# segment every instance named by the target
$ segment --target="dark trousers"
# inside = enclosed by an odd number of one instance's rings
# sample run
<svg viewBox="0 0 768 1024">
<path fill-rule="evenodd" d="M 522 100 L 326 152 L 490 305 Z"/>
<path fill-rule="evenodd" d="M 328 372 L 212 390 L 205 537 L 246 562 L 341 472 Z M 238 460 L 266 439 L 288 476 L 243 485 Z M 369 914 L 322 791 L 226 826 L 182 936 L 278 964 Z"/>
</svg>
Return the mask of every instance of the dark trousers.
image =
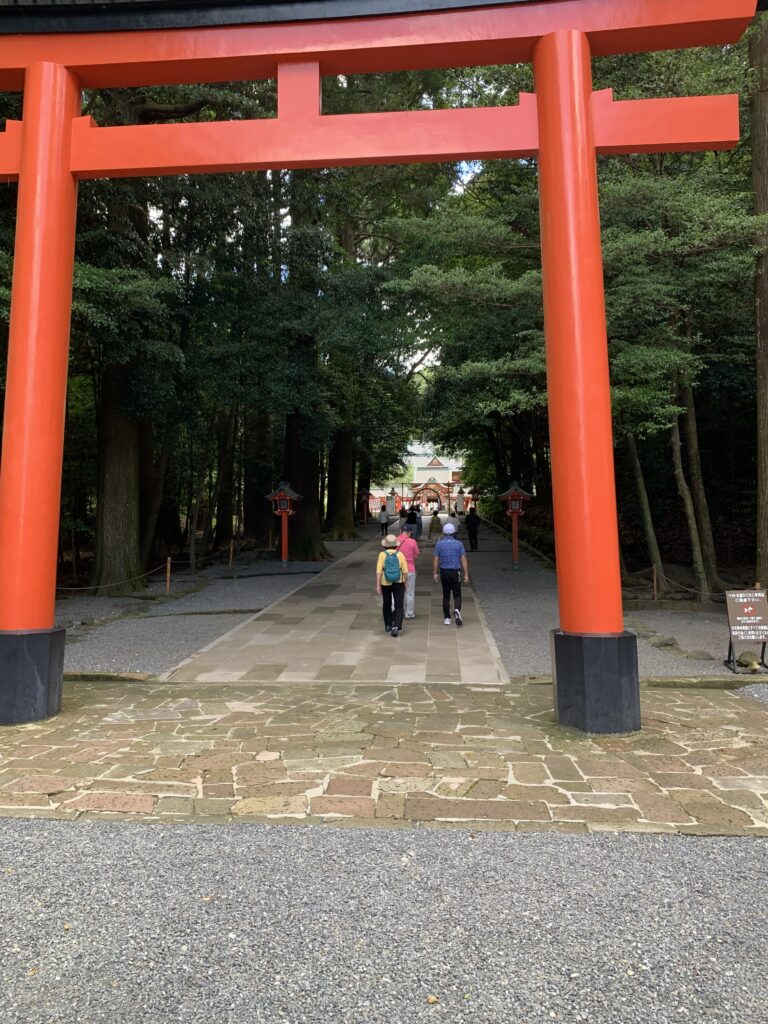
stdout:
<svg viewBox="0 0 768 1024">
<path fill-rule="evenodd" d="M 388 533 L 388 524 L 384 523 L 380 523 L 381 531 L 381 535 L 385 537 Z"/>
<path fill-rule="evenodd" d="M 451 595 L 453 595 L 454 609 L 461 611 L 462 602 L 460 576 L 459 570 L 451 569 L 442 569 L 440 573 L 440 577 L 443 593 L 443 610 L 444 618 L 450 618 L 451 613 L 450 606 Z"/>
<path fill-rule="evenodd" d="M 478 531 L 467 528 L 467 532 L 471 551 L 476 551 L 478 542 Z"/>
<path fill-rule="evenodd" d="M 390 631 L 394 625 L 399 629 L 403 628 L 405 583 L 399 582 L 386 586 L 382 585 L 383 618 L 386 629 Z"/>
</svg>

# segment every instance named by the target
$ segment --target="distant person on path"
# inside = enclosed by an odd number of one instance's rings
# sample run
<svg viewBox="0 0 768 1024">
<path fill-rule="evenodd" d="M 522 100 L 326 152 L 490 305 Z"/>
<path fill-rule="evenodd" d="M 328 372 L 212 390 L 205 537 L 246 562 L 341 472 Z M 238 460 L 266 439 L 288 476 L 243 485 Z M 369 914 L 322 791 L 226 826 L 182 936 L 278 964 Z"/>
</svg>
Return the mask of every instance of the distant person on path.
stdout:
<svg viewBox="0 0 768 1024">
<path fill-rule="evenodd" d="M 423 516 L 421 506 L 417 505 L 415 509 L 416 513 L 417 521 L 417 526 L 416 539 L 419 540 L 421 539 L 423 530 Z"/>
<path fill-rule="evenodd" d="M 405 583 L 408 573 L 408 565 L 405 557 L 398 549 L 398 538 L 389 533 L 380 541 L 384 550 L 379 554 L 376 569 L 376 593 L 382 597 L 385 632 L 390 632 L 393 637 L 397 637 L 403 625 Z"/>
<path fill-rule="evenodd" d="M 398 543 L 398 551 L 402 553 L 406 560 L 408 570 L 406 579 L 404 601 L 404 619 L 415 619 L 415 606 L 416 560 L 419 556 L 419 547 L 413 535 L 412 528 L 406 525 L 397 539 Z"/>
<path fill-rule="evenodd" d="M 438 512 L 436 509 L 432 514 L 430 521 L 429 532 L 429 537 L 437 536 L 441 533 L 442 527 Z"/>
<path fill-rule="evenodd" d="M 407 519 L 408 511 L 404 505 L 402 505 L 399 514 L 400 521 L 400 525 L 401 533 L 404 528 Z"/>
<path fill-rule="evenodd" d="M 415 506 L 412 505 L 409 509 L 406 519 L 405 525 L 413 528 L 414 536 L 418 531 L 418 518 Z"/>
<path fill-rule="evenodd" d="M 480 519 L 474 507 L 472 507 L 465 517 L 465 524 L 469 540 L 471 551 L 478 551 L 478 531 L 480 523 Z"/>
<path fill-rule="evenodd" d="M 433 573 L 435 582 L 440 581 L 442 585 L 444 625 L 451 625 L 450 599 L 453 594 L 454 616 L 457 627 L 464 625 L 461 613 L 462 602 L 461 587 L 461 573 L 463 572 L 464 582 L 469 583 L 468 561 L 463 543 L 455 538 L 456 526 L 451 522 L 447 522 L 443 528 L 443 537 L 435 545 L 433 561 Z"/>
<path fill-rule="evenodd" d="M 382 503 L 379 515 L 379 521 L 381 529 L 381 533 L 383 537 L 387 535 L 389 523 L 389 516 L 386 505 Z"/>
</svg>

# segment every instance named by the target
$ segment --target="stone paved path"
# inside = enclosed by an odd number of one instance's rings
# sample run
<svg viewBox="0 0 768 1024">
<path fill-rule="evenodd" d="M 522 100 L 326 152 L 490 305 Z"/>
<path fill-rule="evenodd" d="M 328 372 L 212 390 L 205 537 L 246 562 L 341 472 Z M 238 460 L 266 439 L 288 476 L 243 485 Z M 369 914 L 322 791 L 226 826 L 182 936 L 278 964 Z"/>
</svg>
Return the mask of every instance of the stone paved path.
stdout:
<svg viewBox="0 0 768 1024">
<path fill-rule="evenodd" d="M 464 587 L 463 628 L 444 625 L 440 587 L 433 583 L 431 569 L 432 545 L 423 544 L 416 584 L 416 619 L 408 621 L 397 640 L 384 633 L 380 599 L 374 594 L 374 566 L 380 547 L 379 538 L 357 549 L 289 596 L 232 630 L 163 678 L 176 682 L 220 683 L 271 682 L 286 683 L 331 681 L 498 685 L 507 679 L 492 637 L 484 625 L 470 587 Z"/>
<path fill-rule="evenodd" d="M 398 640 L 384 634 L 371 577 L 378 541 L 371 541 L 257 617 L 252 617 L 173 671 L 167 681 L 67 684 L 64 713 L 50 721 L 0 730 L 0 815 L 64 818 L 124 818 L 155 821 L 275 821 L 532 830 L 619 830 L 768 835 L 768 709 L 732 692 L 701 689 L 644 690 L 642 734 L 625 737 L 587 737 L 559 729 L 553 721 L 551 685 L 519 675 L 508 679 L 470 588 L 466 592 L 464 629 L 443 625 L 439 590 L 431 582 L 429 546 L 424 551 L 417 591 L 417 616 Z M 506 634 L 498 620 L 494 625 L 502 645 Z"/>
<path fill-rule="evenodd" d="M 514 681 L 498 687 L 329 683 L 263 684 L 67 684 L 64 713 L 49 721 L 0 731 L 0 815 L 66 818 L 118 817 L 167 821 L 268 821 L 549 830 L 622 830 L 768 836 L 768 709 L 731 692 L 650 690 L 643 693 L 643 732 L 629 737 L 590 738 L 561 730 L 553 723 L 551 686 Z"/>
</svg>

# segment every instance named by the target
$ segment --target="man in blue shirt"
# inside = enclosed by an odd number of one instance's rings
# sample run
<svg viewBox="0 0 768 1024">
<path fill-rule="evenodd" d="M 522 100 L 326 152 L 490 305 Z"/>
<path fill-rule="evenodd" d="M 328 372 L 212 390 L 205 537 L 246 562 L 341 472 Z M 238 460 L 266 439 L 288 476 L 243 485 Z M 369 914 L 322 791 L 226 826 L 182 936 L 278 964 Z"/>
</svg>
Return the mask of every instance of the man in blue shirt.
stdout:
<svg viewBox="0 0 768 1024">
<path fill-rule="evenodd" d="M 436 543 L 434 551 L 433 572 L 435 583 L 439 579 L 442 585 L 444 624 L 451 625 L 450 600 L 453 594 L 454 616 L 457 626 L 461 626 L 463 622 L 461 614 L 462 599 L 461 594 L 461 572 L 463 572 L 464 582 L 469 583 L 468 561 L 463 543 L 455 539 L 456 526 L 450 522 L 443 526 L 443 538 Z"/>
</svg>

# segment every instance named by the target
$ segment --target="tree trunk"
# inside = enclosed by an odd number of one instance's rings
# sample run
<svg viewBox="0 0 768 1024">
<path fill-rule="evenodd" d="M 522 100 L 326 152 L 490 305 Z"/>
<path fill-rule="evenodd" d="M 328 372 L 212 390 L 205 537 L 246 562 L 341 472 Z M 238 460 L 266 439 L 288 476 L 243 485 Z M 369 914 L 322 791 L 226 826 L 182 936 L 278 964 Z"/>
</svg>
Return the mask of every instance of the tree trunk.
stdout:
<svg viewBox="0 0 768 1024">
<path fill-rule="evenodd" d="M 204 527 L 201 542 L 202 558 L 206 555 L 214 524 L 214 510 L 218 510 L 219 506 L 223 480 L 220 471 L 220 463 L 217 458 L 217 469 L 212 489 L 209 494 L 208 513 Z M 223 413 L 218 417 L 219 457 L 224 452 L 231 451 L 233 445 L 237 413 L 236 407 L 232 407 L 227 413 Z M 231 490 L 230 492 L 229 523 L 229 537 L 232 537 L 231 508 Z M 216 535 L 218 538 L 218 521 Z"/>
<path fill-rule="evenodd" d="M 330 527 L 335 517 L 338 494 L 335 481 L 338 474 L 338 450 L 334 442 L 328 451 L 327 462 L 327 475 L 324 471 L 321 454 L 320 497 L 321 512 L 325 508 L 324 524 L 326 530 Z"/>
<path fill-rule="evenodd" d="M 197 532 L 200 508 L 202 503 L 206 484 L 207 470 L 203 469 L 200 474 L 195 492 L 190 518 L 189 533 L 189 561 L 191 570 L 195 571 L 197 567 Z"/>
<path fill-rule="evenodd" d="M 225 547 L 233 537 L 234 497 L 235 440 L 237 422 L 237 411 L 234 407 L 228 416 L 223 413 L 219 418 L 218 468 L 216 484 L 217 492 L 215 542 L 217 547 Z"/>
<path fill-rule="evenodd" d="M 622 581 L 630 581 L 631 577 L 627 567 L 625 558 L 621 544 L 619 544 L 620 577 Z"/>
<path fill-rule="evenodd" d="M 704 564 L 709 583 L 709 589 L 724 591 L 728 587 L 719 577 L 714 540 L 702 472 L 694 396 L 690 385 L 682 389 L 681 396 L 685 406 L 684 423 L 691 492 L 698 525 Z"/>
<path fill-rule="evenodd" d="M 768 235 L 761 238 L 761 249 L 756 268 L 756 393 L 757 415 L 756 461 L 757 465 L 756 579 L 764 586 L 768 583 Z M 759 215 L 768 212 L 768 14 L 758 15 L 750 37 L 749 49 L 750 61 L 757 75 L 752 99 L 751 138 L 753 190 L 755 197 L 755 210 Z"/>
<path fill-rule="evenodd" d="M 290 522 L 290 553 L 295 559 L 315 561 L 330 557 L 322 538 L 319 486 L 320 463 L 318 446 L 312 444 L 316 433 L 312 407 L 292 412 L 286 417 L 284 456 L 284 478 L 302 497 Z M 319 199 L 316 179 L 310 171 L 293 171 L 290 176 L 289 201 L 292 231 L 298 231 L 318 222 Z M 317 268 L 301 257 L 300 247 L 293 253 L 288 254 L 288 276 L 287 287 L 294 289 L 304 302 L 314 302 L 318 289 Z M 309 373 L 316 372 L 318 360 L 317 339 L 309 328 L 306 333 L 295 339 L 290 356 L 299 364 L 303 364 Z"/>
<path fill-rule="evenodd" d="M 546 421 L 537 415 L 533 426 L 532 435 L 535 465 L 536 469 L 535 477 L 536 493 L 537 500 L 543 505 L 552 507 L 551 467 L 548 455 L 548 437 Z"/>
<path fill-rule="evenodd" d="M 282 173 L 278 170 L 271 170 L 270 175 L 270 197 L 271 203 L 270 216 L 272 264 L 273 268 L 272 272 L 275 283 L 280 283 L 283 278 L 284 265 L 283 240 L 282 236 L 285 198 L 284 199 Z"/>
<path fill-rule="evenodd" d="M 243 427 L 244 441 L 244 494 L 243 498 L 244 514 L 244 532 L 247 537 L 254 538 L 258 547 L 267 547 L 268 538 L 273 529 L 273 514 L 272 507 L 266 496 L 274 487 L 276 483 L 273 465 L 272 425 L 268 413 L 250 410 L 245 414 Z"/>
<path fill-rule="evenodd" d="M 666 590 L 663 564 L 659 550 L 642 468 L 639 458 L 635 439 L 633 434 L 629 433 L 626 437 L 630 463 L 636 486 L 640 505 L 643 526 L 648 552 L 657 577 L 657 589 L 661 591 Z"/>
<path fill-rule="evenodd" d="M 684 506 L 692 553 L 692 559 L 698 593 L 697 598 L 701 601 L 709 597 L 709 588 L 704 564 L 693 502 L 689 488 L 684 475 L 681 451 L 681 444 L 678 420 L 675 416 L 671 428 L 671 442 L 674 472 L 678 492 Z"/>
<path fill-rule="evenodd" d="M 358 515 L 362 523 L 364 517 L 363 508 L 368 505 L 369 501 L 367 496 L 370 492 L 372 472 L 371 460 L 368 452 L 364 450 L 360 455 L 359 462 L 357 487 L 358 499 Z M 371 518 L 366 514 L 365 519 Z"/>
<path fill-rule="evenodd" d="M 355 432 L 349 428 L 338 431 L 329 455 L 328 468 L 328 517 L 325 536 L 333 540 L 357 539 L 358 535 L 355 524 L 354 505 L 355 444 L 356 440 Z"/>
<path fill-rule="evenodd" d="M 140 541 L 139 494 L 139 434 L 137 421 L 126 416 L 121 409 L 121 382 L 124 376 L 119 367 L 106 366 L 102 375 L 99 415 L 99 461 L 95 555 L 93 585 L 98 593 L 128 593 L 144 586 Z"/>
<path fill-rule="evenodd" d="M 327 493 L 327 488 L 328 478 L 331 472 L 330 463 L 332 451 L 329 451 L 326 459 L 325 449 L 321 448 L 318 454 L 319 462 L 319 502 L 320 516 L 321 520 L 326 520 L 331 514 L 331 503 L 330 494 Z"/>
<path fill-rule="evenodd" d="M 172 447 L 171 442 L 166 442 L 161 450 L 157 466 L 154 473 L 153 490 L 146 508 L 145 516 L 142 526 L 141 557 L 143 566 L 146 570 L 154 544 L 159 513 L 163 498 L 164 488 Z"/>
<path fill-rule="evenodd" d="M 484 428 L 486 439 L 493 463 L 495 472 L 498 492 L 500 493 L 506 490 L 512 481 L 508 478 L 508 473 L 494 430 L 488 426 Z"/>
<path fill-rule="evenodd" d="M 323 544 L 319 505 L 319 456 L 317 450 L 309 447 L 304 440 L 302 429 L 302 414 L 294 413 L 287 416 L 284 458 L 284 478 L 303 499 L 297 503 L 297 512 L 290 520 L 290 554 L 294 560 L 319 561 L 331 556 Z"/>
</svg>

